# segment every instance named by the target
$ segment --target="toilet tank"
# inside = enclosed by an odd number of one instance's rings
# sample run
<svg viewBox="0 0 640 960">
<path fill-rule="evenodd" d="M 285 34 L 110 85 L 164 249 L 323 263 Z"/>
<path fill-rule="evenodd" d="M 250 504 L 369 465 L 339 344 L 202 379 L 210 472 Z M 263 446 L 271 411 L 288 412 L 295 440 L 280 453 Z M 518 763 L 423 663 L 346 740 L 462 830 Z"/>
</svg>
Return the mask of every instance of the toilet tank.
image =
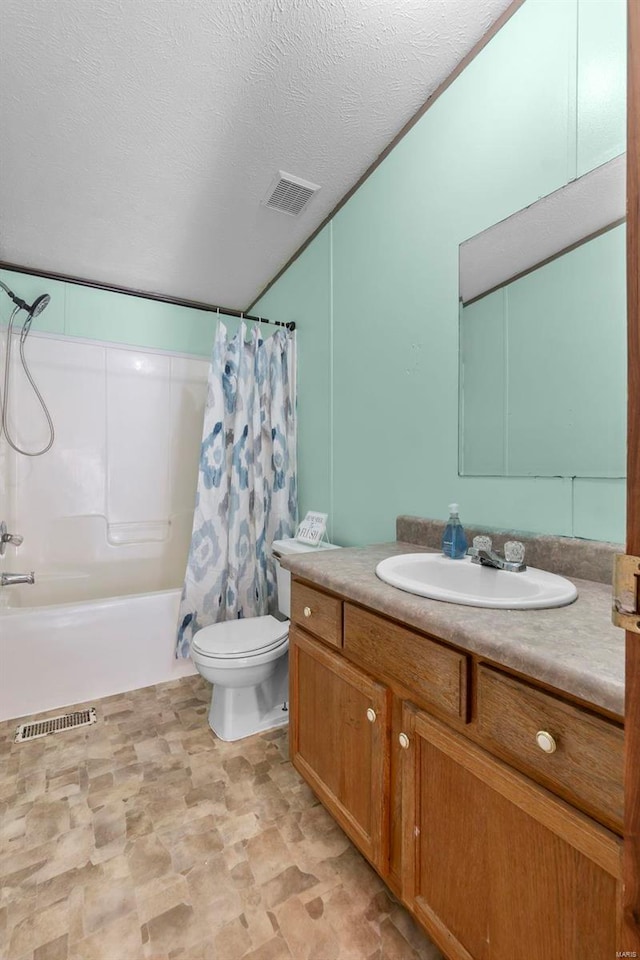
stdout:
<svg viewBox="0 0 640 960">
<path fill-rule="evenodd" d="M 278 610 L 289 619 L 290 615 L 291 573 L 281 566 L 279 558 L 285 555 L 317 552 L 328 549 L 339 549 L 336 545 L 328 543 L 321 543 L 314 546 L 302 543 L 292 538 L 275 540 L 272 545 L 272 551 L 276 566 L 278 597 Z"/>
</svg>

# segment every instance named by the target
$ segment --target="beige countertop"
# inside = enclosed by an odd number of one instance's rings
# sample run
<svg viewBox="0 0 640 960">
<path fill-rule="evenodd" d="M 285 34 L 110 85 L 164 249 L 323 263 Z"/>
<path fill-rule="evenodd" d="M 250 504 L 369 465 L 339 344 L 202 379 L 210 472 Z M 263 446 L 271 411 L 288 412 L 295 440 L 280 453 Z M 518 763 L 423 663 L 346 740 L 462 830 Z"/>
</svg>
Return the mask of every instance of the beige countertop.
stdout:
<svg viewBox="0 0 640 960">
<path fill-rule="evenodd" d="M 578 599 L 568 606 L 541 610 L 499 610 L 457 605 L 415 596 L 388 585 L 376 577 L 375 569 L 378 562 L 391 555 L 434 551 L 411 543 L 393 542 L 363 547 L 284 556 L 281 563 L 296 576 L 313 582 L 371 609 L 512 669 L 622 717 L 624 713 L 624 632 L 611 623 L 611 586 L 603 583 L 571 578 L 578 590 Z"/>
</svg>

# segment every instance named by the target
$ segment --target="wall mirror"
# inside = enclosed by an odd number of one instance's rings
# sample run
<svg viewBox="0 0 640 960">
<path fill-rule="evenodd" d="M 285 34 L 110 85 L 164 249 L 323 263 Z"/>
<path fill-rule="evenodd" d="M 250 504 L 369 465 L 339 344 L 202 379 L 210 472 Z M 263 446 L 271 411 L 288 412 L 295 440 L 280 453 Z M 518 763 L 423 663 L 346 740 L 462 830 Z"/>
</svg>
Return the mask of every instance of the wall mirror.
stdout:
<svg viewBox="0 0 640 960">
<path fill-rule="evenodd" d="M 625 155 L 621 155 L 459 245 L 459 280 L 460 322 L 459 473 L 465 476 L 624 478 L 626 470 L 626 308 L 625 285 Z"/>
</svg>

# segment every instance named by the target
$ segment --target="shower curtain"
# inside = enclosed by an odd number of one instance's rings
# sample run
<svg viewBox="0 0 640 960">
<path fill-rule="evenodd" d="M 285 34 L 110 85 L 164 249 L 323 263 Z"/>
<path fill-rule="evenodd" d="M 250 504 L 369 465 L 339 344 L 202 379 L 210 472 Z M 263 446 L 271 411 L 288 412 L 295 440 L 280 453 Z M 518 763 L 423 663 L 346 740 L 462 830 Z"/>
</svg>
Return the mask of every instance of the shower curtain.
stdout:
<svg viewBox="0 0 640 960">
<path fill-rule="evenodd" d="M 217 621 L 262 615 L 276 610 L 275 566 L 269 553 L 273 540 L 294 535 L 297 514 L 296 467 L 295 381 L 294 372 L 295 342 L 292 334 L 283 330 L 264 340 L 260 330 L 254 327 L 247 341 L 245 323 L 230 340 L 223 322 L 218 323 L 209 374 L 192 537 L 180 607 L 176 656 L 188 657 L 191 637 L 201 628 Z"/>
</svg>

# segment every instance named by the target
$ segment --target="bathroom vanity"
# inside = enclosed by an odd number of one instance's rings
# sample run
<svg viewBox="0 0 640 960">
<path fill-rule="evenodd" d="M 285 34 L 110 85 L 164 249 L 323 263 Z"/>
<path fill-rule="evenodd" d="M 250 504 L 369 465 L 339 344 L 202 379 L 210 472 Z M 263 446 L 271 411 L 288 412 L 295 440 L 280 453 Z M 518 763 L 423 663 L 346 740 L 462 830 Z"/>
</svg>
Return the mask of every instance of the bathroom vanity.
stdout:
<svg viewBox="0 0 640 960">
<path fill-rule="evenodd" d="M 378 581 L 375 564 L 394 550 L 406 553 L 407 544 L 390 544 L 292 561 L 292 624 L 290 633 L 291 747 L 292 762 L 356 845 L 450 960 L 555 960 L 614 957 L 621 890 L 620 874 L 623 792 L 623 636 L 608 625 L 608 593 L 605 585 L 578 581 L 580 599 L 569 607 L 545 611 L 477 610 L 411 596 Z M 596 651 L 594 643 L 601 626 L 606 635 Z"/>
</svg>

